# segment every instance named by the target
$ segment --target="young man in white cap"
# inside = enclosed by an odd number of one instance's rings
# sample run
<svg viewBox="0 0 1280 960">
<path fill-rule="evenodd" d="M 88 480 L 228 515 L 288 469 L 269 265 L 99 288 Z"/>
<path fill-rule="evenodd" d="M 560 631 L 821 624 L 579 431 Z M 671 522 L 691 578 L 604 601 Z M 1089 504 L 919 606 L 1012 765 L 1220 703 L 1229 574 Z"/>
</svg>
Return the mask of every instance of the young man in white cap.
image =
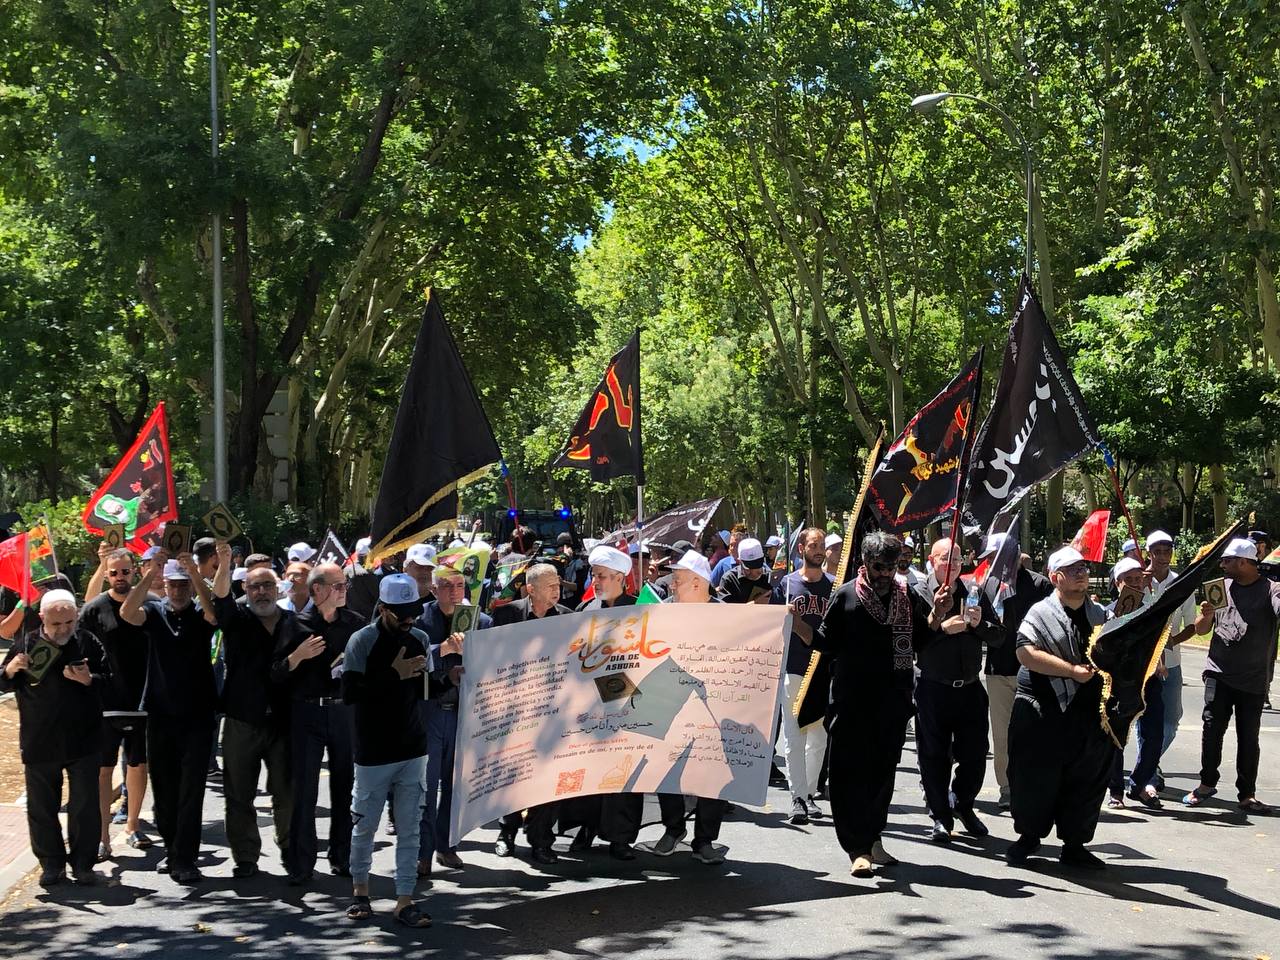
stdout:
<svg viewBox="0 0 1280 960">
<path fill-rule="evenodd" d="M 770 536 L 764 541 L 765 563 L 767 573 L 771 588 L 779 582 L 788 572 L 785 563 L 779 560 L 778 554 L 785 545 L 783 538 L 775 534 Z"/>
<path fill-rule="evenodd" d="M 826 552 L 825 565 L 826 572 L 834 577 L 837 572 L 843 548 L 843 537 L 838 533 L 829 533 L 825 539 L 825 548 Z"/>
<path fill-rule="evenodd" d="M 1163 721 L 1161 755 L 1167 752 L 1175 737 L 1183 714 L 1182 693 L 1183 684 L 1180 645 L 1193 634 L 1197 608 L 1194 598 L 1190 596 L 1170 619 L 1169 636 L 1162 658 L 1166 674 L 1160 682 Z M 1171 568 L 1174 544 L 1173 538 L 1164 530 L 1155 530 L 1146 538 L 1146 552 L 1153 600 L 1178 576 Z M 1165 788 L 1163 777 L 1158 767 L 1151 783 L 1157 793 Z M 1143 748 L 1145 737 L 1143 726 L 1139 724 L 1137 736 L 1140 752 Z"/>
<path fill-rule="evenodd" d="M 299 561 L 307 563 L 311 563 L 315 556 L 316 550 L 305 542 L 298 542 L 289 546 L 286 553 L 288 563 Z"/>
<path fill-rule="evenodd" d="M 1201 757 L 1200 784 L 1183 798 L 1186 805 L 1197 806 L 1217 792 L 1224 734 L 1234 714 L 1237 738 L 1236 779 L 1238 807 L 1246 812 L 1269 814 L 1271 809 L 1256 798 L 1257 773 L 1260 759 L 1260 720 L 1267 689 L 1268 663 L 1280 618 L 1280 586 L 1260 574 L 1256 545 L 1247 538 L 1234 538 L 1227 546 L 1220 562 L 1226 578 L 1227 606 L 1219 612 L 1208 602 L 1202 603 L 1194 625 L 1197 635 L 1213 632 L 1204 672 L 1205 700 Z"/>
<path fill-rule="evenodd" d="M 120 609 L 121 619 L 144 628 L 149 640 L 149 660 L 144 707 L 147 713 L 147 751 L 156 825 L 165 845 L 166 860 L 162 867 L 176 883 L 191 883 L 203 879 L 195 864 L 199 854 L 206 775 L 213 743 L 215 710 L 217 697 L 210 651 L 216 624 L 211 595 L 190 554 L 184 554 L 177 560 L 165 560 L 131 589 Z M 164 599 L 152 600 L 149 592 L 163 583 Z M 193 592 L 201 598 L 200 608 L 193 603 Z"/>
<path fill-rule="evenodd" d="M 769 577 L 765 565 L 765 554 L 763 546 L 759 540 L 754 538 L 745 538 L 737 544 L 737 566 L 729 570 L 720 581 L 717 596 L 725 603 L 768 603 L 770 595 Z"/>
<path fill-rule="evenodd" d="M 423 676 L 431 667 L 428 636 L 414 626 L 423 606 L 414 579 L 404 574 L 391 574 L 381 579 L 376 621 L 351 635 L 343 657 L 342 688 L 344 701 L 355 706 L 355 783 L 352 808 L 353 824 L 350 858 L 354 897 L 346 915 L 353 920 L 367 919 L 372 913 L 369 885 L 374 839 L 389 792 L 397 812 L 395 863 L 396 920 L 415 928 L 431 926 L 431 918 L 414 903 L 420 822 L 428 746 L 425 712 L 421 708 L 424 690 Z M 461 674 L 461 667 L 454 668 L 455 682 Z"/>
<path fill-rule="evenodd" d="M 413 578 L 418 585 L 420 597 L 426 602 L 434 598 L 434 575 L 436 567 L 436 548 L 430 544 L 420 543 L 409 546 L 405 556 L 404 572 Z"/>
<path fill-rule="evenodd" d="M 724 863 L 724 851 L 716 845 L 727 802 L 715 797 L 696 797 L 694 811 L 694 838 L 691 845 L 693 858 L 705 864 L 714 865 Z M 696 551 L 690 550 L 672 565 L 673 596 L 669 603 L 697 603 L 720 602 L 710 591 L 711 568 L 706 558 Z M 685 819 L 685 799 L 683 794 L 658 794 L 661 817 L 665 833 L 650 849 L 657 856 L 670 856 L 686 834 Z M 745 538 L 739 545 L 739 560 L 748 542 Z"/>
<path fill-rule="evenodd" d="M 1055 592 L 1028 610 L 1017 635 L 1017 655 L 1021 666 L 1009 734 L 1009 772 L 1014 828 L 1020 837 L 1005 850 L 1009 865 L 1022 865 L 1055 827 L 1062 844 L 1061 863 L 1086 869 L 1102 869 L 1106 864 L 1084 847 L 1094 836 L 1113 758 L 1114 744 L 1102 729 L 1099 716 L 1103 680 L 1085 658 L 1092 630 L 1106 619 L 1105 609 L 1088 598 L 1089 568 L 1079 551 L 1069 546 L 1052 553 L 1045 567 Z"/>
<path fill-rule="evenodd" d="M 19 714 L 19 749 L 24 768 L 27 818 L 32 851 L 41 864 L 40 885 L 48 887 L 63 881 L 68 864 L 77 884 L 93 885 L 99 878 L 93 870 L 101 828 L 98 788 L 98 762 L 103 740 L 102 712 L 98 692 L 110 677 L 105 651 L 97 639 L 86 630 L 78 629 L 75 599 L 71 591 L 56 589 L 46 592 L 39 601 L 40 629 L 15 640 L 0 669 L 0 692 L 15 692 Z M 69 784 L 67 837 L 65 842 L 59 819 L 64 773 Z"/>
</svg>

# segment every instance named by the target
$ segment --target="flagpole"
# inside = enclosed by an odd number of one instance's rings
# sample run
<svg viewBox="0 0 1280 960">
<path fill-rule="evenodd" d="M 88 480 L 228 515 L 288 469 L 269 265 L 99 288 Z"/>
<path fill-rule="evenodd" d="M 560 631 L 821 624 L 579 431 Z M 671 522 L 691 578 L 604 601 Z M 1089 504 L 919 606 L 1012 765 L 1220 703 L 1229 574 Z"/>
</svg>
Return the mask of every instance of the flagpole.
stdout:
<svg viewBox="0 0 1280 960">
<path fill-rule="evenodd" d="M 637 484 L 637 503 L 636 526 L 639 544 L 640 570 L 640 582 L 636 585 L 637 595 L 647 579 L 647 566 L 644 542 L 643 524 L 644 520 L 644 484 Z"/>
<path fill-rule="evenodd" d="M 960 527 L 960 520 L 964 494 L 967 487 L 968 477 L 971 464 L 971 454 L 978 430 L 976 417 L 981 395 L 982 372 L 985 355 L 985 343 L 979 347 L 975 373 L 976 382 L 972 391 L 971 408 L 965 426 L 965 434 L 957 480 L 955 502 L 950 533 L 950 542 L 953 549 L 957 547 L 957 537 Z M 960 557 L 963 561 L 963 549 Z"/>
<path fill-rule="evenodd" d="M 1113 489 L 1127 523 L 1130 537 L 1134 541 L 1139 561 L 1145 565 L 1146 561 L 1138 534 L 1124 495 L 1122 486 L 1117 475 L 1115 460 L 1105 444 L 1099 442 L 1099 448 L 1102 453 L 1112 481 Z"/>
</svg>

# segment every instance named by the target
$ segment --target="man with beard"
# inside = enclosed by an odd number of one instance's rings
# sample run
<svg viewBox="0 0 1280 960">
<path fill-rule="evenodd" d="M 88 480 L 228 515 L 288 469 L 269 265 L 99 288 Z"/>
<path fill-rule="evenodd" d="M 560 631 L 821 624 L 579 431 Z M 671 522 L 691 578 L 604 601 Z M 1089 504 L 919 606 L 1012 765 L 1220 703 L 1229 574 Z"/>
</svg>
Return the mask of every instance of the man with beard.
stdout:
<svg viewBox="0 0 1280 960">
<path fill-rule="evenodd" d="M 1022 865 L 1055 827 L 1062 844 L 1060 859 L 1064 865 L 1087 869 L 1103 869 L 1106 864 L 1084 846 L 1093 839 L 1109 777 L 1114 745 L 1100 724 L 1102 680 L 1085 656 L 1092 631 L 1106 619 L 1106 611 L 1088 597 L 1088 565 L 1076 548 L 1063 547 L 1050 556 L 1045 567 L 1055 591 L 1028 611 L 1017 635 L 1017 655 L 1021 666 L 1009 730 L 1009 771 L 1014 827 L 1019 836 L 1005 852 L 1009 865 Z"/>
<path fill-rule="evenodd" d="M 352 920 L 368 919 L 372 911 L 368 888 L 374 839 L 388 794 L 392 794 L 398 822 L 395 856 L 396 919 L 415 929 L 430 926 L 431 918 L 414 904 L 413 895 L 418 879 L 416 866 L 428 744 L 425 712 L 421 708 L 424 690 L 423 676 L 431 667 L 427 635 L 413 626 L 423 609 L 415 581 L 406 574 L 389 574 L 380 581 L 376 620 L 353 634 L 344 653 L 342 684 L 344 701 L 355 708 L 355 778 L 350 868 L 353 881 L 353 900 L 346 914 Z M 455 667 L 453 681 L 460 680 L 461 667 Z"/>
<path fill-rule="evenodd" d="M 559 571 L 551 563 L 537 563 L 528 568 L 525 574 L 527 597 L 494 609 L 493 627 L 573 613 L 556 602 L 560 594 L 561 584 Z M 552 847 L 555 839 L 554 826 L 560 804 L 554 802 L 535 806 L 529 810 L 524 821 L 526 837 L 531 847 L 530 860 L 540 864 L 554 864 L 558 859 Z M 511 856 L 515 848 L 515 839 L 521 824 L 521 812 L 513 812 L 503 818 L 498 839 L 495 844 L 495 853 L 501 857 Z"/>
<path fill-rule="evenodd" d="M 216 693 L 210 647 L 216 623 L 211 596 L 189 552 L 174 560 L 165 560 L 162 552 L 157 566 L 131 589 L 120 609 L 121 620 L 144 628 L 148 638 L 149 658 L 144 706 L 147 713 L 147 751 L 156 825 L 166 848 L 166 861 L 157 869 L 168 872 L 176 883 L 192 883 L 203 879 L 197 868 L 206 773 L 213 740 Z M 164 599 L 151 600 L 150 591 L 163 583 Z M 198 609 L 192 601 L 193 586 L 203 605 Z"/>
<path fill-rule="evenodd" d="M 796 716 L 803 680 L 810 664 L 814 634 L 826 613 L 833 589 L 833 580 L 825 571 L 825 532 L 819 527 L 810 527 L 800 532 L 797 544 L 802 560 L 802 569 L 783 578 L 774 589 L 771 603 L 788 605 L 793 613 L 792 632 L 788 646 L 781 710 L 781 749 L 786 765 L 786 775 L 792 798 L 790 823 L 800 825 L 808 824 L 811 818 L 823 816 L 816 802 L 817 782 L 828 740 L 827 731 L 820 722 L 801 729 Z"/>
<path fill-rule="evenodd" d="M 146 716 L 141 709 L 148 661 L 147 638 L 142 629 L 122 620 L 119 612 L 133 584 L 134 566 L 131 551 L 121 548 L 109 552 L 103 559 L 102 568 L 108 588 L 83 606 L 79 618 L 80 626 L 98 638 L 104 648 L 110 668 L 111 680 L 101 685 L 100 696 L 105 719 L 99 774 L 99 794 L 102 823 L 99 856 L 104 859 L 111 856 L 109 829 L 114 771 L 123 745 L 126 765 L 124 789 L 127 815 L 125 830 L 127 845 L 136 849 L 150 848 L 152 841 L 141 829 L 139 821 L 147 787 Z"/>
<path fill-rule="evenodd" d="M 947 598 L 942 623 L 917 646 L 916 731 L 918 763 L 928 811 L 933 820 L 930 837 L 935 843 L 949 842 L 956 817 L 971 836 L 984 837 L 990 833 L 972 808 L 984 780 L 988 747 L 988 699 L 981 682 L 983 647 L 999 646 L 1006 637 L 987 598 L 975 589 L 972 594 L 960 582 L 961 550 L 945 537 L 934 544 L 930 552 L 931 572 L 922 586 L 914 588 L 925 604 L 942 594 Z"/>
<path fill-rule="evenodd" d="M 255 806 L 260 770 L 265 764 L 275 830 L 274 838 L 286 864 L 290 862 L 288 849 L 293 793 L 289 756 L 289 702 L 282 689 L 270 681 L 276 649 L 293 645 L 297 628 L 295 615 L 277 606 L 277 578 L 270 569 L 259 567 L 245 575 L 245 604 L 237 603 L 230 591 L 230 546 L 223 541 L 215 545 L 219 562 L 213 583 L 214 608 L 222 634 L 226 665 L 223 699 L 225 718 L 223 736 L 224 795 L 226 806 L 226 833 L 234 864 L 233 877 L 248 878 L 257 875 L 261 841 Z"/>
<path fill-rule="evenodd" d="M 940 588 L 931 605 L 895 577 L 902 544 L 898 537 L 876 530 L 862 542 L 862 564 L 855 579 L 836 590 L 812 646 L 833 658 L 832 704 L 829 713 L 830 759 L 829 782 L 831 809 L 838 840 L 851 860 L 853 876 L 870 877 L 874 865 L 887 866 L 897 862 L 884 848 L 880 838 L 886 823 L 907 722 L 914 712 L 912 697 L 914 674 L 913 653 L 919 643 L 927 641 L 931 631 L 938 630 L 952 603 L 948 591 Z"/>
<path fill-rule="evenodd" d="M 313 568 L 308 578 L 310 602 L 298 617 L 292 641 L 277 650 L 271 670 L 272 681 L 283 686 L 289 698 L 289 737 L 294 793 L 293 815 L 290 821 L 287 868 L 291 885 L 303 885 L 311 879 L 316 861 L 318 842 L 315 817 L 323 755 L 328 752 L 329 810 L 328 859 L 333 876 L 350 876 L 351 812 L 354 775 L 353 738 L 354 709 L 342 700 L 341 683 L 336 677 L 337 667 L 353 634 L 367 623 L 344 606 L 349 584 L 342 570 L 336 563 L 322 563 Z"/>
<path fill-rule="evenodd" d="M 77 629 L 75 598 L 69 591 L 57 589 L 46 592 L 39 602 L 40 629 L 17 639 L 8 653 L 0 670 L 0 692 L 15 692 L 19 711 L 19 747 L 24 769 L 27 817 L 31 847 L 41 866 L 40 885 L 47 887 L 62 882 L 68 862 L 76 883 L 90 886 L 99 880 L 93 868 L 101 826 L 97 785 L 98 758 L 102 747 L 102 719 L 97 690 L 109 679 L 109 667 L 103 646 L 87 630 Z M 67 842 L 63 837 L 59 816 L 64 773 L 69 783 Z M 37 664 L 48 656 L 52 658 L 38 676 Z"/>
</svg>

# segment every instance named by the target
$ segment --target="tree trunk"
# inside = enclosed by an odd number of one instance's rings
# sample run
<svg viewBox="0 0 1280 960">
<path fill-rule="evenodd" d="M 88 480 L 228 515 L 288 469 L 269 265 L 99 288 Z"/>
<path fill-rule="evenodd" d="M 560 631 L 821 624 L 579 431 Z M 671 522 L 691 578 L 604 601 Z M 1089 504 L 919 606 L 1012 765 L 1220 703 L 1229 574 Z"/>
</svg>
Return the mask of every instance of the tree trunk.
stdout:
<svg viewBox="0 0 1280 960">
<path fill-rule="evenodd" d="M 1060 471 L 1046 482 L 1046 535 L 1048 543 L 1054 547 L 1064 541 L 1063 518 L 1063 503 L 1065 471 Z"/>
<path fill-rule="evenodd" d="M 1225 529 L 1227 522 L 1228 503 L 1226 489 L 1224 465 L 1219 464 L 1209 466 L 1210 485 L 1213 498 L 1214 520 L 1214 529 L 1215 533 Z"/>
<path fill-rule="evenodd" d="M 1086 506 L 1086 511 L 1091 514 L 1098 509 L 1098 499 L 1096 487 L 1093 476 L 1081 469 L 1079 473 L 1081 477 Z"/>
<path fill-rule="evenodd" d="M 826 522 L 825 483 L 825 469 L 823 456 L 816 442 L 812 443 L 808 452 L 808 470 L 810 482 L 809 499 L 810 525 L 819 526 L 825 528 Z"/>
<path fill-rule="evenodd" d="M 1195 464 L 1183 463 L 1181 467 L 1182 507 L 1182 526 L 1184 531 L 1194 532 L 1194 506 L 1197 480 Z"/>
</svg>

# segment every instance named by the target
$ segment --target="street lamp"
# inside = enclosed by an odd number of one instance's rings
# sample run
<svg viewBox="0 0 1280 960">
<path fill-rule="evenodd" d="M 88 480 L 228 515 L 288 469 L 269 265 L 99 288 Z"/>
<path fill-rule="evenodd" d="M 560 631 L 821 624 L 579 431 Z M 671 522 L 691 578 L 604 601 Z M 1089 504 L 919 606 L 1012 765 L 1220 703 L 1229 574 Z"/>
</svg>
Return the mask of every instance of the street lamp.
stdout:
<svg viewBox="0 0 1280 960">
<path fill-rule="evenodd" d="M 961 99 L 976 103 L 995 112 L 1004 120 L 1008 132 L 1021 148 L 1024 154 L 1026 207 L 1025 272 L 1029 280 L 1032 276 L 1033 260 L 1032 194 L 1034 179 L 1033 159 L 1030 147 L 1011 117 L 998 106 L 980 97 L 968 94 L 940 91 L 915 97 L 911 103 L 912 110 L 923 115 L 933 114 L 946 100 Z"/>
</svg>

